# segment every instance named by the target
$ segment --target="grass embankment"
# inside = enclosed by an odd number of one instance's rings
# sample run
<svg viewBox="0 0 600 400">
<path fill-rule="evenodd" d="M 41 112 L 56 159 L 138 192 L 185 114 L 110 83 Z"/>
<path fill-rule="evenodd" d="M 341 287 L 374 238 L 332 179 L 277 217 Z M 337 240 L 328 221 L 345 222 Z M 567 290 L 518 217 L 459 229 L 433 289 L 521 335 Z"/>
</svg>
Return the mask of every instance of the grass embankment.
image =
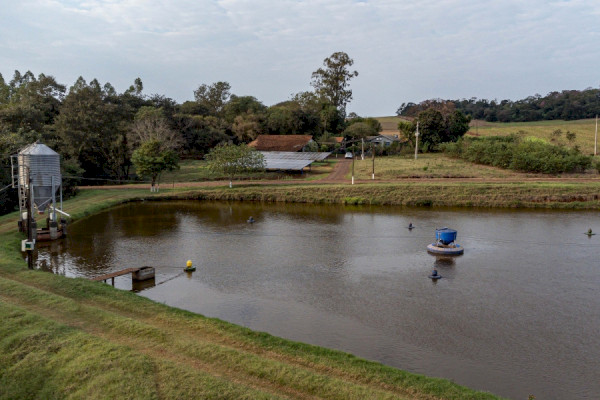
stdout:
<svg viewBox="0 0 600 400">
<path fill-rule="evenodd" d="M 576 183 L 536 182 L 514 183 L 412 182 L 401 184 L 322 185 L 282 185 L 266 187 L 259 185 L 249 185 L 228 191 L 221 188 L 183 190 L 172 193 L 169 197 L 176 198 L 211 200 L 286 202 L 296 202 L 326 204 L 357 204 L 450 207 L 454 206 L 477 207 L 561 208 L 566 209 L 600 209 L 600 182 Z"/>
<path fill-rule="evenodd" d="M 425 377 L 360 359 L 348 354 L 286 340 L 159 304 L 137 295 L 83 279 L 71 279 L 39 271 L 27 270 L 18 249 L 21 235 L 15 231 L 17 215 L 13 214 L 0 218 L 0 374 L 0 398 L 33 398 L 54 399 L 77 398 L 166 398 L 295 398 L 374 399 L 378 398 L 433 399 L 493 399 L 493 395 L 470 390 L 445 380 Z M 244 187 L 231 189 L 166 190 L 154 195 L 145 190 L 90 190 L 65 203 L 65 207 L 76 219 L 121 202 L 144 198 L 153 199 L 173 197 L 194 198 L 291 198 L 305 191 L 307 201 L 334 195 L 311 187 Z"/>
</svg>

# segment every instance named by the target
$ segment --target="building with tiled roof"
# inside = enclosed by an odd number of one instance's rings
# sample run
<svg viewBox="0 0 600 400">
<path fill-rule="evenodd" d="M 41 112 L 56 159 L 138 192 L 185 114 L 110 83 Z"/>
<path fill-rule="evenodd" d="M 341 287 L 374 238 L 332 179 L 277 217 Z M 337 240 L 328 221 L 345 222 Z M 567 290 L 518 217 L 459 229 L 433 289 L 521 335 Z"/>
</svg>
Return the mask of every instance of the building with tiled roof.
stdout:
<svg viewBox="0 0 600 400">
<path fill-rule="evenodd" d="M 311 135 L 259 135 L 256 139 L 248 144 L 248 146 L 260 151 L 279 151 L 294 152 L 303 151 L 307 145 L 313 141 Z"/>
</svg>

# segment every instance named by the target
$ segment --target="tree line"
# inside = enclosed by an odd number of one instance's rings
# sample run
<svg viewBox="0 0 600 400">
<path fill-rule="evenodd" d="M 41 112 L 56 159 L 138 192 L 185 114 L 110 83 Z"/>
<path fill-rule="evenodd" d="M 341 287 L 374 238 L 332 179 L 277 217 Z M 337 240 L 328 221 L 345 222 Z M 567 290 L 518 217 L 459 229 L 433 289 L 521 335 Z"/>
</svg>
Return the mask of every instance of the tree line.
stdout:
<svg viewBox="0 0 600 400">
<path fill-rule="evenodd" d="M 426 100 L 417 104 L 412 102 L 404 103 L 397 110 L 397 116 L 414 117 L 421 112 L 432 107 L 440 108 L 451 107 L 462 112 L 474 119 L 485 120 L 491 122 L 523 122 L 545 120 L 572 120 L 592 118 L 600 114 L 600 89 L 588 88 L 583 90 L 572 90 L 554 91 L 544 96 L 537 94 L 517 101 L 507 100 L 492 100 L 472 98 L 468 99 L 451 100 L 435 99 Z"/>
<path fill-rule="evenodd" d="M 201 158 L 220 143 L 248 143 L 261 134 L 307 134 L 322 142 L 332 136 L 341 135 L 353 123 L 364 123 L 365 119 L 357 118 L 347 123 L 346 106 L 353 99 L 349 83 L 359 73 L 350 69 L 354 62 L 345 52 L 336 52 L 324 60 L 323 66 L 312 73 L 310 84 L 313 90 L 298 93 L 279 103 L 267 106 L 253 96 L 242 96 L 232 93 L 230 83 L 223 81 L 200 84 L 193 92 L 194 99 L 180 103 L 162 94 L 145 95 L 140 77 L 136 79 L 128 89 L 119 94 L 109 82 L 102 83 L 95 79 L 88 81 L 80 76 L 70 88 L 59 82 L 51 75 L 15 71 L 12 79 L 6 80 L 0 75 L 0 189 L 10 183 L 10 156 L 26 145 L 39 140 L 61 154 L 61 164 L 64 176 L 122 181 L 131 177 L 134 161 L 138 163 L 137 171 L 154 180 L 157 170 L 174 167 L 178 158 Z M 16 202 L 15 192 L 8 190 L 0 193 L 0 212 L 4 213 L 13 209 Z M 361 134 L 377 132 L 377 127 L 371 123 Z"/>
</svg>

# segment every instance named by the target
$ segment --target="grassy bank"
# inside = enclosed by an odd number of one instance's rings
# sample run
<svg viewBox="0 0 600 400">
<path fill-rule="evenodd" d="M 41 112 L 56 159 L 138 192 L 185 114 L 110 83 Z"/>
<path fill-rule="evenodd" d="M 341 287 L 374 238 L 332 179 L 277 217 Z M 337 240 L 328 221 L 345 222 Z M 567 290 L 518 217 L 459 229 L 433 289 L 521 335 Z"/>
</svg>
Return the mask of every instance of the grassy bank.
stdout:
<svg viewBox="0 0 600 400">
<path fill-rule="evenodd" d="M 18 249 L 22 236 L 15 231 L 17 214 L 0 217 L 0 378 L 0 398 L 33 398 L 54 399 L 77 398 L 224 398 L 256 398 L 409 399 L 494 399 L 493 395 L 470 390 L 445 380 L 412 374 L 340 352 L 286 340 L 159 304 L 137 295 L 83 279 L 71 279 L 39 271 L 27 270 Z M 383 196 L 387 189 L 378 194 L 366 185 L 363 190 L 346 192 L 342 187 L 286 186 L 191 189 L 166 190 L 158 194 L 139 189 L 87 190 L 65 203 L 65 208 L 77 219 L 119 203 L 132 200 L 170 198 L 204 198 L 325 202 L 343 201 L 349 196 Z"/>
<path fill-rule="evenodd" d="M 479 207 L 591 209 L 600 209 L 600 182 L 573 183 L 549 182 L 503 182 L 495 183 L 473 182 L 442 182 L 424 181 L 399 184 L 377 184 L 363 183 L 355 185 L 245 185 L 229 189 L 221 187 L 209 188 L 183 188 L 162 193 L 163 198 L 238 201 L 295 202 L 325 204 L 355 204 L 448 207 L 452 206 Z M 98 193 L 103 197 L 107 194 Z"/>
</svg>

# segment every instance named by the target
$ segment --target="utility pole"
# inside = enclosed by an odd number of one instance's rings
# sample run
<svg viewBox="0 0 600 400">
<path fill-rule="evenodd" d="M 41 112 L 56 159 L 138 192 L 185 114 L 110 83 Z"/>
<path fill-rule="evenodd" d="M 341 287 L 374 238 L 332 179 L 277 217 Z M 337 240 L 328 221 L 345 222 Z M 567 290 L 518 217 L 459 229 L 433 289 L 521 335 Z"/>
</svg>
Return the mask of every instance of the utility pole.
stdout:
<svg viewBox="0 0 600 400">
<path fill-rule="evenodd" d="M 354 185 L 354 169 L 355 157 L 354 150 L 354 146 L 353 144 L 352 159 L 352 183 L 350 184 Z"/>
<path fill-rule="evenodd" d="M 416 161 L 417 159 L 418 146 L 419 128 L 419 122 L 417 122 L 416 130 L 415 135 L 415 155 L 414 157 Z"/>
<path fill-rule="evenodd" d="M 374 181 L 375 177 L 375 149 L 373 144 L 371 145 L 372 157 L 372 178 Z"/>
<path fill-rule="evenodd" d="M 361 160 L 364 160 L 364 138 L 361 138 Z"/>
</svg>

